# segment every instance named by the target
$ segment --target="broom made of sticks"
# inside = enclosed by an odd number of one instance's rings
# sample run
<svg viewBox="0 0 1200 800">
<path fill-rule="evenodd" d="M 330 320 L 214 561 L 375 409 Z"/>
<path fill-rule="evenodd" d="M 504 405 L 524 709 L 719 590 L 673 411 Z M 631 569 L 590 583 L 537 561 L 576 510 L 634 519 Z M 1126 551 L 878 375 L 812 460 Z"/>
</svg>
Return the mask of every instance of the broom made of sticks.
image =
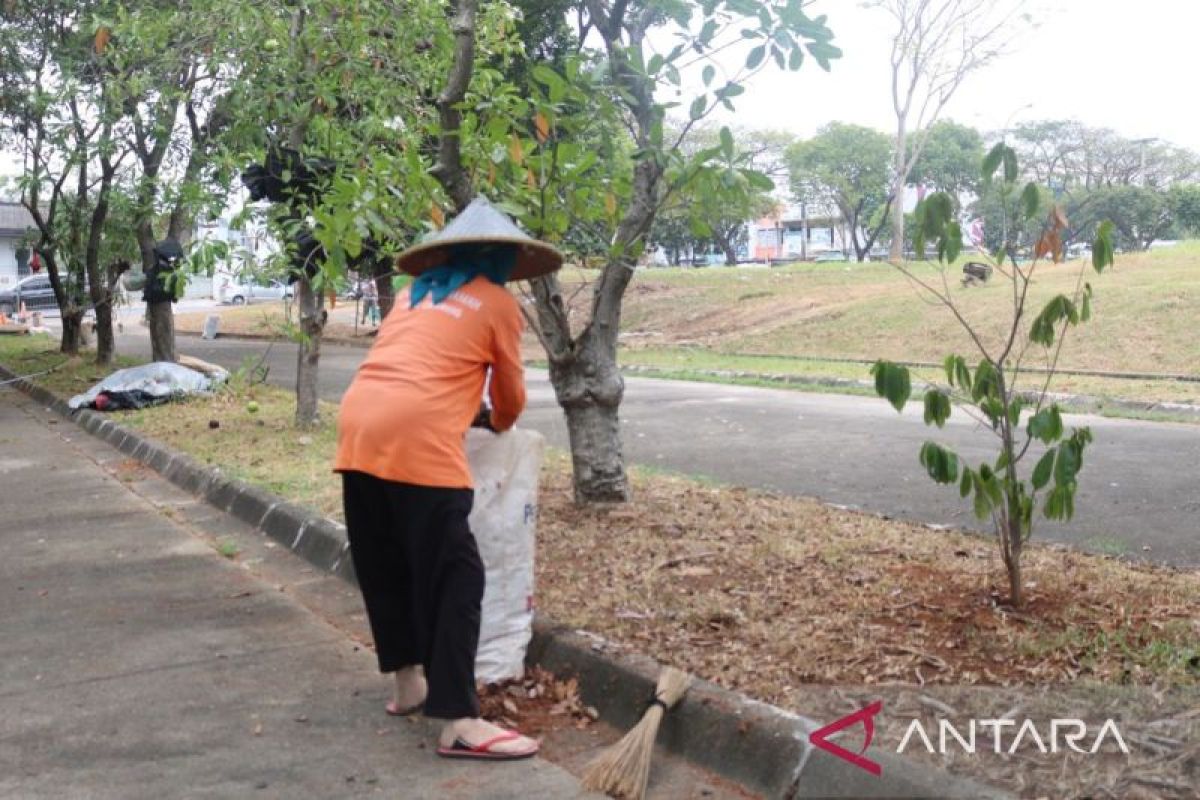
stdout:
<svg viewBox="0 0 1200 800">
<path fill-rule="evenodd" d="M 627 800 L 642 800 L 646 792 L 654 743 L 661 722 L 666 712 L 680 701 L 690 687 L 691 677 L 686 673 L 673 667 L 664 667 L 658 679 L 655 694 L 641 720 L 618 742 L 604 751 L 586 767 L 581 785 L 587 790 L 603 792 L 612 797 Z"/>
</svg>

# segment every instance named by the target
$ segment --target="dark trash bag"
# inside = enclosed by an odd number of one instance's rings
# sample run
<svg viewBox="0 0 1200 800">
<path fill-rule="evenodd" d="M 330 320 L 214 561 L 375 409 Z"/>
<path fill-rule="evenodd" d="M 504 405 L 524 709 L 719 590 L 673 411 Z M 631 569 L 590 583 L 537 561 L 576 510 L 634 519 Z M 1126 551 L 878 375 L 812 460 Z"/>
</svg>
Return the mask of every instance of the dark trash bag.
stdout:
<svg viewBox="0 0 1200 800">
<path fill-rule="evenodd" d="M 269 200 L 274 203 L 287 202 L 295 198 L 307 198 L 315 196 L 321 180 L 332 175 L 336 167 L 335 161 L 318 158 L 303 158 L 298 151 L 288 148 L 275 146 L 268 150 L 264 165 L 254 164 L 242 172 L 241 179 L 249 193 L 251 201 Z"/>
<path fill-rule="evenodd" d="M 147 274 L 143 292 L 143 300 L 147 303 L 175 302 L 177 299 L 174 292 L 167 287 L 166 279 L 176 268 L 183 259 L 184 255 L 182 248 L 179 242 L 173 239 L 165 239 L 156 244 L 153 251 L 156 259 L 155 264 Z"/>
</svg>

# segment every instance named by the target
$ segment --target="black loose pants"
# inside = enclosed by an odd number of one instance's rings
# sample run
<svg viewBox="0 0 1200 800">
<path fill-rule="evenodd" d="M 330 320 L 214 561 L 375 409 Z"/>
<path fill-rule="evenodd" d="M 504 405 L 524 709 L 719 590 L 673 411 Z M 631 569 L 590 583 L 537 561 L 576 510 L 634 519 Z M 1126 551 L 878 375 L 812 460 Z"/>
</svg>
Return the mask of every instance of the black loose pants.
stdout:
<svg viewBox="0 0 1200 800">
<path fill-rule="evenodd" d="M 429 690 L 424 709 L 425 715 L 446 720 L 479 716 L 474 667 L 478 645 L 485 573 L 467 518 L 473 505 L 473 490 L 418 486 L 390 481 L 359 472 L 344 472 L 343 477 L 344 508 L 353 562 L 375 642 L 380 670 L 385 673 L 416 664 L 424 665 Z"/>
</svg>

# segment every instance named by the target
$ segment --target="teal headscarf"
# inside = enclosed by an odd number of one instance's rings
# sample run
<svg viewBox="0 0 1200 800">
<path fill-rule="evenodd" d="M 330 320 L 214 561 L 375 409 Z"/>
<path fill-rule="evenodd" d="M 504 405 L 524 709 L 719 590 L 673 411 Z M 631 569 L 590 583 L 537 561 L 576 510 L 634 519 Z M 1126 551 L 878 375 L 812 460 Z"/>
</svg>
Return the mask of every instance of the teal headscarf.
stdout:
<svg viewBox="0 0 1200 800">
<path fill-rule="evenodd" d="M 413 280 L 410 291 L 410 308 L 416 308 L 428 294 L 434 305 L 439 304 L 461 287 L 481 275 L 500 286 L 508 281 L 515 265 L 517 252 L 515 247 L 508 245 L 463 245 L 452 248 L 446 264 L 427 271 Z"/>
</svg>

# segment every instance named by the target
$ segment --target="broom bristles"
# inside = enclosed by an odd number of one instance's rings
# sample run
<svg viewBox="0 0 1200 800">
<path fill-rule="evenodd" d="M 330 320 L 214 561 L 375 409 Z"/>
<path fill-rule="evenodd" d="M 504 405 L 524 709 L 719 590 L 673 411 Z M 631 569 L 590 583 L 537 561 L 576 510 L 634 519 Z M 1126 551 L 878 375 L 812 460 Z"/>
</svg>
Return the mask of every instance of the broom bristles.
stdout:
<svg viewBox="0 0 1200 800">
<path fill-rule="evenodd" d="M 681 670 L 669 666 L 661 671 L 654 696 L 664 705 L 652 704 L 639 722 L 618 742 L 603 752 L 585 769 L 582 784 L 585 789 L 603 792 L 612 797 L 628 800 L 643 800 L 647 786 L 654 743 L 666 708 L 675 706 L 686 692 L 691 682 L 690 676 Z"/>
</svg>

